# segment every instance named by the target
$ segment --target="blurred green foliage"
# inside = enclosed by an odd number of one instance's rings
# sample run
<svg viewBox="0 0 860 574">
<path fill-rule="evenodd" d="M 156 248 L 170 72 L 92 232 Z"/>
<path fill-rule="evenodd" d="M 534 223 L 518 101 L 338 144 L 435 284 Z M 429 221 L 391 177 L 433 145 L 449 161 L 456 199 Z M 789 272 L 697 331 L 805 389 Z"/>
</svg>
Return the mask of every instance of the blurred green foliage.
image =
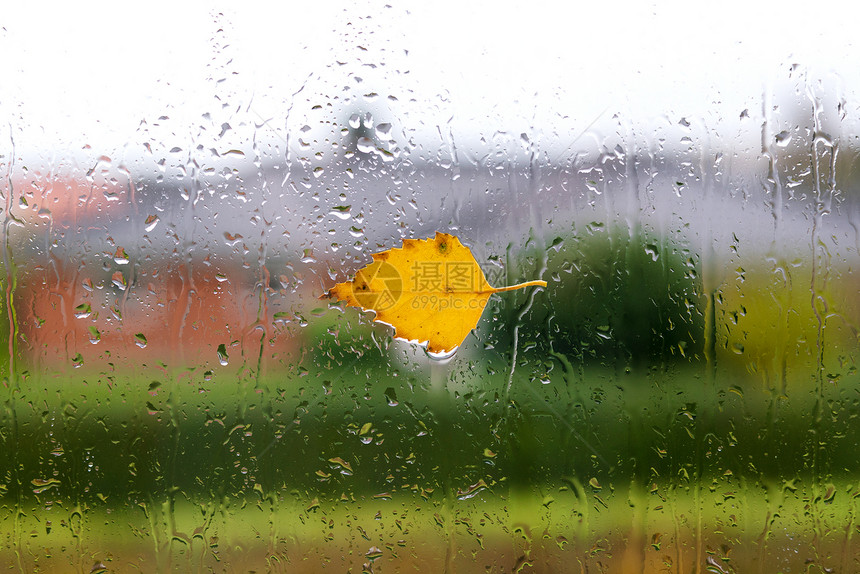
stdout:
<svg viewBox="0 0 860 574">
<path fill-rule="evenodd" d="M 547 346 L 580 362 L 629 367 L 640 367 L 701 358 L 704 336 L 703 297 L 697 257 L 682 246 L 667 239 L 651 239 L 638 232 L 631 235 L 624 230 L 608 228 L 603 224 L 593 223 L 564 237 L 555 238 L 548 249 L 547 294 L 535 298 L 532 320 L 547 327 L 543 335 L 541 348 Z"/>
</svg>

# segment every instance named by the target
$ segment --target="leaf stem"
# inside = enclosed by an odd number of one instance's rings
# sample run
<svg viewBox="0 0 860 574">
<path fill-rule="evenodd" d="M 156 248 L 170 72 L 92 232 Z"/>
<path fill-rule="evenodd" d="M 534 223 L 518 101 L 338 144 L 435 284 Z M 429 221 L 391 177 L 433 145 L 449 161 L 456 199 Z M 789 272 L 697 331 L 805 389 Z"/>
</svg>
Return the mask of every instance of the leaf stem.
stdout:
<svg viewBox="0 0 860 574">
<path fill-rule="evenodd" d="M 547 285 L 546 281 L 540 280 L 533 280 L 514 285 L 503 287 L 498 288 L 494 288 L 494 292 L 502 292 L 515 290 L 527 287 L 537 286 L 540 287 L 546 287 Z"/>
</svg>

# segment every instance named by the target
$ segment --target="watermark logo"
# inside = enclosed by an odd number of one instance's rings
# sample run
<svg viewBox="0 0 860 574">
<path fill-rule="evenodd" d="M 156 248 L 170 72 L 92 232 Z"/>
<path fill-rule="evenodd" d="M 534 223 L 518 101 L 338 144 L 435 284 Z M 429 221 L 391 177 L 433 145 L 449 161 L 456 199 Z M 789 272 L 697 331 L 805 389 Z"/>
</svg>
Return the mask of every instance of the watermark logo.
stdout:
<svg viewBox="0 0 860 574">
<path fill-rule="evenodd" d="M 358 272 L 353 283 L 353 295 L 360 305 L 366 309 L 374 309 L 378 311 L 384 311 L 396 305 L 403 292 L 403 281 L 399 272 L 394 266 L 383 261 L 375 265 L 368 266 Z M 370 287 L 375 281 L 382 285 L 382 290 L 371 289 Z"/>
<path fill-rule="evenodd" d="M 414 309 L 430 309 L 438 312 L 449 309 L 460 310 L 483 310 L 487 303 L 488 297 L 463 298 L 452 294 L 448 295 L 424 294 L 414 296 L 410 305 Z"/>
<path fill-rule="evenodd" d="M 412 298 L 409 304 L 413 309 L 422 309 L 429 308 L 439 311 L 446 309 L 482 309 L 486 304 L 486 299 L 478 297 L 473 300 L 463 298 L 463 294 L 475 294 L 478 288 L 474 262 L 461 261 L 415 261 L 408 271 L 408 277 L 404 278 L 395 266 L 385 261 L 379 261 L 359 271 L 352 285 L 354 297 L 362 307 L 383 311 L 394 307 L 400 300 L 407 289 Z M 493 267 L 484 271 L 486 277 L 494 277 L 503 280 L 501 269 Z"/>
<path fill-rule="evenodd" d="M 415 262 L 411 269 L 412 290 L 416 293 L 434 293 L 471 292 L 475 290 L 473 269 L 475 264 L 467 262 L 446 262 L 431 261 L 427 262 Z"/>
</svg>

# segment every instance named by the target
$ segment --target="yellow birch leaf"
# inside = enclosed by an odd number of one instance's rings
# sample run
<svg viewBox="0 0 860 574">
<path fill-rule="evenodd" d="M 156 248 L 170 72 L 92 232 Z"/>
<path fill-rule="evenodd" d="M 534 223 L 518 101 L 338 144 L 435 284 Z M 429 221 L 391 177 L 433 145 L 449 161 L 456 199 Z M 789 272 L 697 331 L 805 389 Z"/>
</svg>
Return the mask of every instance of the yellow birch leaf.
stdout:
<svg viewBox="0 0 860 574">
<path fill-rule="evenodd" d="M 453 235 L 437 232 L 434 238 L 420 240 L 406 239 L 400 247 L 373 254 L 373 262 L 357 272 L 353 280 L 337 284 L 323 296 L 345 301 L 350 306 L 376 312 L 375 320 L 393 326 L 395 337 L 426 344 L 430 353 L 443 353 L 456 349 L 476 326 L 491 295 L 495 293 L 533 286 L 546 287 L 546 281 L 536 280 L 497 289 L 489 284 L 470 250 Z"/>
</svg>

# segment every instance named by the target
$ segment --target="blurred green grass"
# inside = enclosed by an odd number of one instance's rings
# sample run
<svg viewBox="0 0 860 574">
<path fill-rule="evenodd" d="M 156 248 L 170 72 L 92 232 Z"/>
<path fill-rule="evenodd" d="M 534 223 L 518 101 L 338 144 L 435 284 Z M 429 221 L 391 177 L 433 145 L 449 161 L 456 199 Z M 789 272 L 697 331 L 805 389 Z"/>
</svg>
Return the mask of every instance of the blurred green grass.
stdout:
<svg viewBox="0 0 860 574">
<path fill-rule="evenodd" d="M 802 480 L 747 489 L 739 477 L 724 477 L 708 488 L 614 485 L 608 483 L 550 482 L 522 491 L 502 484 L 480 489 L 471 497 L 446 497 L 439 491 L 417 494 L 383 494 L 351 497 L 319 496 L 286 487 L 270 490 L 259 488 L 202 501 L 179 491 L 171 499 L 150 498 L 131 505 L 109 497 L 101 505 L 32 503 L 22 508 L 17 545 L 22 555 L 16 558 L 8 544 L 0 551 L 0 558 L 13 569 L 17 559 L 31 572 L 78 571 L 110 571 L 299 572 L 380 570 L 428 572 L 452 571 L 512 571 L 524 566 L 535 571 L 577 572 L 582 570 L 655 572 L 696 570 L 732 572 L 853 571 L 860 563 L 854 546 L 857 485 L 839 481 L 818 487 Z M 1 523 L 8 542 L 12 542 L 11 514 L 5 513 Z"/>
</svg>

